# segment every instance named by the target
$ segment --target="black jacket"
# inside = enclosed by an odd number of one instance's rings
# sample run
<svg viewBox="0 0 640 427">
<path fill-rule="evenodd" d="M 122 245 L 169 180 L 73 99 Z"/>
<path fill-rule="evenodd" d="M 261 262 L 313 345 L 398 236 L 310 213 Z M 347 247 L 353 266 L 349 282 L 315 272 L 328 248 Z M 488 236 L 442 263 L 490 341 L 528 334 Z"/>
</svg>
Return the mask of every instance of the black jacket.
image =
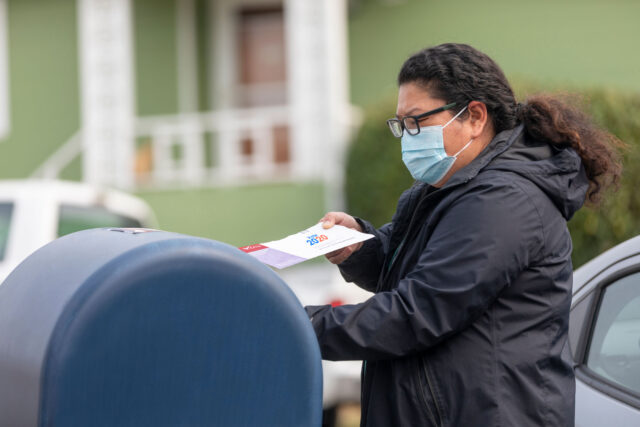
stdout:
<svg viewBox="0 0 640 427">
<path fill-rule="evenodd" d="M 402 195 L 392 222 L 378 229 L 359 219 L 364 231 L 376 235 L 339 266 L 344 278 L 377 293 L 363 304 L 338 306 L 307 306 L 324 358 L 331 360 L 363 360 L 362 426 L 573 426 L 575 381 L 567 337 L 572 282 L 571 241 L 566 222 L 583 205 L 588 183 L 580 158 L 572 149 L 559 149 L 527 139 L 521 126 L 498 134 L 483 152 L 439 189 L 418 183 Z"/>
</svg>

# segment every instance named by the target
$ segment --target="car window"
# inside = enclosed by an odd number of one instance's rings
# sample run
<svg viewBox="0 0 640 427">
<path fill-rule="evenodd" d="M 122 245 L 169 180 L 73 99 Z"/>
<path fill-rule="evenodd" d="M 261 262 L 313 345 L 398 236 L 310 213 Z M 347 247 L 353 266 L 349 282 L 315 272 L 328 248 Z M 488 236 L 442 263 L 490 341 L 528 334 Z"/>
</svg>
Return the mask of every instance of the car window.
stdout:
<svg viewBox="0 0 640 427">
<path fill-rule="evenodd" d="M 13 210 L 13 203 L 0 203 L 0 260 L 1 262 L 4 258 L 7 244 L 8 240 L 11 221 L 12 214 Z"/>
<path fill-rule="evenodd" d="M 604 289 L 594 326 L 586 364 L 594 372 L 608 380 L 640 394 L 640 273 L 634 273 L 611 284 Z"/>
<path fill-rule="evenodd" d="M 139 220 L 112 212 L 100 206 L 93 206 L 89 207 L 70 205 L 62 205 L 60 208 L 58 226 L 58 237 L 78 231 L 92 228 L 111 227 L 128 227 L 139 228 L 142 226 Z"/>
</svg>

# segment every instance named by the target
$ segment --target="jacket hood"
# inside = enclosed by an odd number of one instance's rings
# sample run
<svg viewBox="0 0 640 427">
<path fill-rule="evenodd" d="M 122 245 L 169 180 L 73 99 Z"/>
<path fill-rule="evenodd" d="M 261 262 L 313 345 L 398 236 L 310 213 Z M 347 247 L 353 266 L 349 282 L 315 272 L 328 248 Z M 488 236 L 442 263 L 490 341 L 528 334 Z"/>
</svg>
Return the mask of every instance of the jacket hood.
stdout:
<svg viewBox="0 0 640 427">
<path fill-rule="evenodd" d="M 452 178 L 447 184 L 454 184 L 461 180 L 468 181 L 483 170 L 501 170 L 516 173 L 535 183 L 549 198 L 568 221 L 584 203 L 589 183 L 581 160 L 577 153 L 571 148 L 558 148 L 545 142 L 531 140 L 525 134 L 523 124 L 515 128 L 499 133 L 478 157 L 460 172 L 464 172 L 461 176 Z"/>
</svg>

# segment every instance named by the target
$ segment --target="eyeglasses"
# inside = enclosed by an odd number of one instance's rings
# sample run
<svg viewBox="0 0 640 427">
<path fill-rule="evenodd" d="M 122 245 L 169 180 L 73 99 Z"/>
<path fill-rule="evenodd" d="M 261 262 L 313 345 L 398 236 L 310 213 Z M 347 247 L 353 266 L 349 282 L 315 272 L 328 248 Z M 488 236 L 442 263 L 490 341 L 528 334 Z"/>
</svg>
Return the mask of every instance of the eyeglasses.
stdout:
<svg viewBox="0 0 640 427">
<path fill-rule="evenodd" d="M 419 121 L 428 116 L 453 108 L 456 104 L 456 102 L 451 103 L 443 106 L 415 116 L 405 116 L 403 119 L 393 118 L 386 121 L 394 137 L 399 138 L 403 136 L 403 130 L 407 131 L 409 135 L 416 135 L 420 133 Z"/>
</svg>

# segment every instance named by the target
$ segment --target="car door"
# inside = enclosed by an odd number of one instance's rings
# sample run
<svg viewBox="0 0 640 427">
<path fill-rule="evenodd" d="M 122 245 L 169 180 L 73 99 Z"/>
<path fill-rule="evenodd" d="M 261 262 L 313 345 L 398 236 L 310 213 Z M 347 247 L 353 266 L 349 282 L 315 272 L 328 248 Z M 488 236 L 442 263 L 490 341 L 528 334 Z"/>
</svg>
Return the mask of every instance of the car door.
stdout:
<svg viewBox="0 0 640 427">
<path fill-rule="evenodd" d="M 601 272 L 594 277 L 575 295 L 571 314 L 570 335 L 576 366 L 576 427 L 584 427 L 613 425 L 617 427 L 640 425 L 640 256 L 634 254 L 608 266 L 602 266 Z"/>
</svg>

